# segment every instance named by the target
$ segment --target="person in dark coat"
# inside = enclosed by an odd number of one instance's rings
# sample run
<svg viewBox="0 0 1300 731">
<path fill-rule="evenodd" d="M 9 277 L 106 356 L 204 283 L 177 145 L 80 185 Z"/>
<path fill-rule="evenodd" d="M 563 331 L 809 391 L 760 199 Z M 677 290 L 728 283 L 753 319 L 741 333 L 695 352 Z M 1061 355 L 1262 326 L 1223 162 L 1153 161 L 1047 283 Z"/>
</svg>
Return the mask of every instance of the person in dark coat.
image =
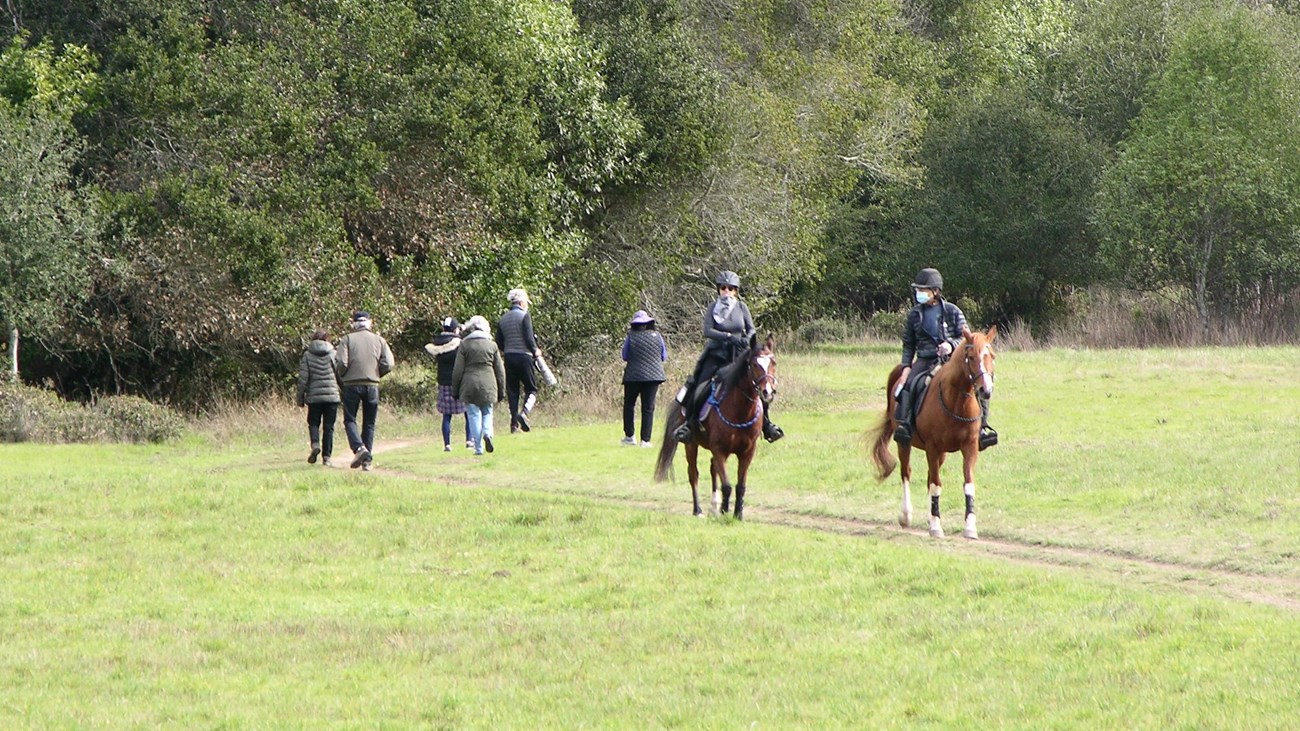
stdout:
<svg viewBox="0 0 1300 731">
<path fill-rule="evenodd" d="M 487 320 L 481 316 L 474 316 L 466 323 L 461 344 L 457 351 L 452 380 L 453 396 L 465 403 L 471 437 L 476 455 L 494 451 L 493 407 L 504 396 L 506 374 L 503 360 L 496 344 L 491 337 Z"/>
<path fill-rule="evenodd" d="M 725 269 L 714 279 L 719 298 L 704 311 L 702 327 L 706 345 L 684 390 L 682 398 L 687 420 L 673 435 L 680 443 L 688 443 L 693 437 L 693 431 L 698 418 L 699 405 L 693 402 L 696 385 L 711 380 L 720 368 L 731 363 L 737 355 L 748 347 L 756 332 L 752 317 L 745 303 L 739 299 L 740 277 L 734 272 Z M 785 436 L 783 430 L 772 422 L 769 415 L 770 405 L 764 401 L 763 424 L 762 429 L 764 437 L 771 443 Z"/>
<path fill-rule="evenodd" d="M 897 402 L 895 417 L 897 424 L 893 439 L 901 444 L 911 443 L 913 411 L 916 383 L 940 364 L 946 361 L 960 343 L 968 327 L 964 314 L 958 306 L 942 297 L 943 280 L 939 270 L 925 267 L 917 275 L 911 287 L 916 304 L 908 313 L 902 334 L 902 363 L 904 367 L 893 389 Z M 986 400 L 980 399 L 981 415 L 980 450 L 997 443 L 997 432 L 988 426 L 988 405 Z"/>
<path fill-rule="evenodd" d="M 511 433 L 530 431 L 529 414 L 537 401 L 536 366 L 535 359 L 539 354 L 531 317 L 529 311 L 531 304 L 527 291 L 521 288 L 509 290 L 508 297 L 510 308 L 498 321 L 495 340 L 504 360 L 506 371 L 506 388 L 511 414 Z"/>
<path fill-rule="evenodd" d="M 655 320 L 645 310 L 637 310 L 631 319 L 628 332 L 622 345 L 621 358 L 626 363 L 623 374 L 624 396 L 623 408 L 624 438 L 621 443 L 632 447 L 637 444 L 634 434 L 634 414 L 637 398 L 641 400 L 641 419 L 640 423 L 641 445 L 650 448 L 656 395 L 659 386 L 666 380 L 664 365 L 667 359 L 666 343 L 655 327 Z"/>
<path fill-rule="evenodd" d="M 431 343 L 425 345 L 426 352 L 435 359 L 437 366 L 437 390 L 436 409 L 442 416 L 442 434 L 445 452 L 451 452 L 451 427 L 453 415 L 466 414 L 465 404 L 452 395 L 452 379 L 457 351 L 461 343 L 461 325 L 454 317 L 448 317 L 442 321 L 442 331 L 436 335 Z M 470 436 L 469 421 L 467 416 L 465 422 L 466 448 L 472 448 L 473 444 Z"/>
<path fill-rule="evenodd" d="M 329 341 L 329 334 L 324 330 L 315 330 L 301 357 L 297 388 L 297 404 L 307 408 L 307 420 L 311 450 L 307 462 L 314 464 L 320 456 L 325 467 L 331 465 L 335 424 L 341 399 L 341 388 L 335 365 L 335 348 Z"/>
</svg>

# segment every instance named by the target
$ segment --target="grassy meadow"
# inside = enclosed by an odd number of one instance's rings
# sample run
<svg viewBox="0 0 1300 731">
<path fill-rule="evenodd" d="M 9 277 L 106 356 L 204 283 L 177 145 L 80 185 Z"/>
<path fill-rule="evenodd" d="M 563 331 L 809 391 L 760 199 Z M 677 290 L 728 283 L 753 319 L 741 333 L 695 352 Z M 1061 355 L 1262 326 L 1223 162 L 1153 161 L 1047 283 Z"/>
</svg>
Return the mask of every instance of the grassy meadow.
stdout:
<svg viewBox="0 0 1300 731">
<path fill-rule="evenodd" d="M 924 474 L 914 477 L 915 530 L 897 528 L 899 479 L 875 480 L 862 437 L 881 415 L 884 377 L 897 355 L 895 346 L 854 345 L 780 354 L 777 418 L 789 437 L 761 448 L 752 471 L 744 522 L 692 519 L 681 452 L 674 484 L 650 481 L 655 450 L 622 447 L 618 405 L 543 399 L 530 434 L 498 436 L 496 454 L 443 453 L 435 416 L 381 416 L 375 472 L 308 466 L 301 412 L 285 407 L 198 424 L 179 442 L 165 445 L 0 445 L 0 728 L 764 728 L 1283 729 L 1295 727 L 1300 667 L 1300 352 L 1298 348 L 1001 352 L 992 415 L 1004 442 L 982 456 L 976 475 L 981 541 L 962 540 L 960 458 L 945 466 L 945 540 L 924 536 Z"/>
</svg>

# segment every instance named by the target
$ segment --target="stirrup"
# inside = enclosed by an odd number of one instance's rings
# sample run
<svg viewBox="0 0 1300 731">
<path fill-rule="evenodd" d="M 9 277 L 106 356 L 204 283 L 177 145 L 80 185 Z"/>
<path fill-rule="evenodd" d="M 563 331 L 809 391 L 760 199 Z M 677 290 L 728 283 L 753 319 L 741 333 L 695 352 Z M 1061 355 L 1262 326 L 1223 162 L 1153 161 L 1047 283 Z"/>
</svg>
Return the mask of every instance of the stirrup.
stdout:
<svg viewBox="0 0 1300 731">
<path fill-rule="evenodd" d="M 783 430 L 778 426 L 770 422 L 763 428 L 763 437 L 770 443 L 774 442 L 780 439 L 785 435 Z"/>
<path fill-rule="evenodd" d="M 998 444 L 998 433 L 991 428 L 986 427 L 979 433 L 979 450 L 982 451 L 994 445 Z"/>
<path fill-rule="evenodd" d="M 692 436 L 692 431 L 690 423 L 684 423 L 676 429 L 673 436 L 679 443 L 686 444 L 690 443 Z"/>
</svg>

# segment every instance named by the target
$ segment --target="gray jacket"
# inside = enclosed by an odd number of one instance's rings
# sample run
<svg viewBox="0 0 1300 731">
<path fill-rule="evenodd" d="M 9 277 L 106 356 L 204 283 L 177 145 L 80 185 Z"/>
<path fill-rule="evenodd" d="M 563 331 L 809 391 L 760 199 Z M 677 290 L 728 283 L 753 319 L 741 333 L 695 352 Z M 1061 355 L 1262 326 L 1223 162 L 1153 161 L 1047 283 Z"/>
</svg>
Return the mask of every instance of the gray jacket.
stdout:
<svg viewBox="0 0 1300 731">
<path fill-rule="evenodd" d="M 340 340 L 336 357 L 341 382 L 347 386 L 377 386 L 380 379 L 391 371 L 394 365 L 393 354 L 386 341 L 379 335 L 366 329 L 358 329 L 346 335 Z"/>
<path fill-rule="evenodd" d="M 454 397 L 467 404 L 484 405 L 495 403 L 505 395 L 505 376 L 504 363 L 496 344 L 487 333 L 477 331 L 466 334 L 457 350 L 451 385 Z"/>
<path fill-rule="evenodd" d="M 757 333 L 750 313 L 744 302 L 737 300 L 728 315 L 719 322 L 714 316 L 721 306 L 717 300 L 705 311 L 703 321 L 703 333 L 706 339 L 706 351 L 720 351 L 729 346 L 735 348 L 747 347 L 752 336 Z"/>
<path fill-rule="evenodd" d="M 335 348 L 330 342 L 319 340 L 311 340 L 301 358 L 298 380 L 297 399 L 299 404 L 318 403 L 340 403 L 340 387 L 337 373 L 335 369 Z"/>
</svg>

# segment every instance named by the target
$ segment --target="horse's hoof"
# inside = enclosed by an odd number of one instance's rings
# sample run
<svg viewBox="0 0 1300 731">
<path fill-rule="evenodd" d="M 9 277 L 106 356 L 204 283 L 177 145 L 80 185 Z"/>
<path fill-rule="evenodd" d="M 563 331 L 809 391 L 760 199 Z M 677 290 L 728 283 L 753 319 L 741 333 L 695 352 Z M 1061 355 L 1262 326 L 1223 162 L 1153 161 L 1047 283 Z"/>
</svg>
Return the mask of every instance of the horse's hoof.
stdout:
<svg viewBox="0 0 1300 731">
<path fill-rule="evenodd" d="M 910 527 L 911 523 L 911 515 L 908 513 L 901 513 L 898 519 L 899 525 L 904 528 Z"/>
<path fill-rule="evenodd" d="M 978 539 L 978 534 L 975 521 L 973 515 L 967 518 L 963 534 L 965 538 L 974 540 Z"/>
<path fill-rule="evenodd" d="M 944 538 L 945 536 L 944 532 L 942 528 L 938 526 L 933 526 L 929 528 L 929 535 L 934 538 Z"/>
</svg>

